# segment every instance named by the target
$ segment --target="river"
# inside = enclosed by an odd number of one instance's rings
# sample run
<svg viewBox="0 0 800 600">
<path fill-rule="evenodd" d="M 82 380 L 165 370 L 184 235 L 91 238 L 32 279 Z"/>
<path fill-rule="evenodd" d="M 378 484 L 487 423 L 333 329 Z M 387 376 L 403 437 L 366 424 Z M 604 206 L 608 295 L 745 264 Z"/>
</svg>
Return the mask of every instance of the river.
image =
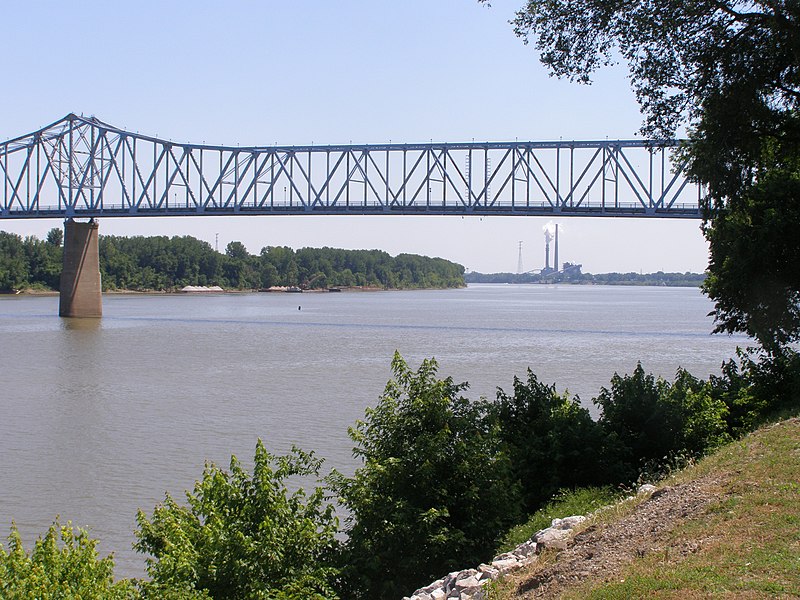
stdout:
<svg viewBox="0 0 800 600">
<path fill-rule="evenodd" d="M 179 499 L 201 474 L 206 460 L 226 465 L 233 453 L 248 464 L 259 436 L 272 452 L 283 453 L 295 444 L 326 459 L 325 467 L 351 473 L 355 467 L 347 430 L 380 395 L 390 374 L 390 359 L 397 349 L 415 368 L 424 357 L 436 357 L 442 375 L 470 382 L 469 397 L 494 396 L 498 386 L 511 391 L 514 375 L 524 377 L 529 366 L 542 380 L 579 396 L 587 406 L 614 372 L 630 373 L 640 359 L 645 369 L 671 379 L 679 365 L 702 377 L 714 372 L 746 339 L 711 334 L 710 303 L 697 289 L 640 287 L 472 285 L 460 290 L 312 294 L 106 295 L 102 320 L 59 319 L 56 297 L 0 297 L 0 346 L 3 400 L 0 404 L 0 515 L 3 542 L 14 518 L 28 547 L 58 515 L 100 538 L 100 552 L 115 552 L 117 577 L 142 575 L 144 558 L 131 550 L 136 510 L 151 512 L 167 490 Z"/>
</svg>

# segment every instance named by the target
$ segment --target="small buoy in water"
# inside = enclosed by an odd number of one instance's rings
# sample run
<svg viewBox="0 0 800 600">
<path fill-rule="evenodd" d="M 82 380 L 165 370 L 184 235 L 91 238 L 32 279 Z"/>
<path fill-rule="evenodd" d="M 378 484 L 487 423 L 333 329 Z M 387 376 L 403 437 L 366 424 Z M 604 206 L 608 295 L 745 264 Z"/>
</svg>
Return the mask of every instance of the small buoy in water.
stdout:
<svg viewBox="0 0 800 600">
<path fill-rule="evenodd" d="M 298 306 L 298 310 L 301 310 L 301 306 Z"/>
</svg>

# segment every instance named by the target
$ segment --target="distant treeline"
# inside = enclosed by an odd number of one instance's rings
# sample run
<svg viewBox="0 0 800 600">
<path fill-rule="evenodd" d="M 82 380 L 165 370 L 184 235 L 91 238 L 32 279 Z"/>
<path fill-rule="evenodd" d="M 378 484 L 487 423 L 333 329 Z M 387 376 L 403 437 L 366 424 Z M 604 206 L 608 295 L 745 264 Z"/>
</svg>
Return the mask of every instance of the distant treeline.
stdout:
<svg viewBox="0 0 800 600">
<path fill-rule="evenodd" d="M 22 238 L 18 235 L 0 231 L 0 291 L 8 292 L 27 288 L 58 289 L 62 267 L 62 248 L 63 232 L 59 229 L 54 229 L 49 232 L 46 240 L 42 241 L 33 236 Z"/>
<path fill-rule="evenodd" d="M 488 274 L 472 272 L 465 275 L 465 282 L 470 283 L 512 283 L 516 284 L 537 283 L 557 283 L 609 285 L 660 286 L 689 287 L 698 287 L 704 282 L 706 275 L 688 272 L 684 273 L 667 273 L 660 271 L 653 273 L 642 274 L 633 272 L 625 273 L 610 273 L 600 274 L 582 273 L 578 270 L 546 274 L 532 273 L 515 274 L 511 273 L 492 273 Z"/>
<path fill-rule="evenodd" d="M 460 287 L 464 285 L 464 267 L 443 259 L 407 254 L 391 257 L 387 252 L 376 250 L 345 250 L 329 248 L 304 248 L 296 251 L 288 247 L 263 247 L 259 255 L 251 255 L 240 241 L 228 243 L 224 254 L 215 251 L 209 243 L 189 236 L 177 237 L 141 237 L 99 236 L 100 265 L 104 290 L 173 290 L 189 285 L 218 285 L 227 289 L 260 289 L 275 286 L 297 286 L 313 289 L 332 287 L 367 286 L 396 289 Z M 62 259 L 62 231 L 53 228 L 44 242 L 32 236 L 23 238 L 15 234 L 0 232 L 0 290 L 7 291 L 31 288 L 58 290 Z"/>
</svg>

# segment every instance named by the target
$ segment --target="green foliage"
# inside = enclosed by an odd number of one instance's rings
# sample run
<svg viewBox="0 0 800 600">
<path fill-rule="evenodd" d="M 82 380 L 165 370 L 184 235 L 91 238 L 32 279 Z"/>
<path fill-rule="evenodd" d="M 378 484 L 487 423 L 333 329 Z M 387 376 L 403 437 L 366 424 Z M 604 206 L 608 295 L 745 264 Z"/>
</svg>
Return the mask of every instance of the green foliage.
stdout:
<svg viewBox="0 0 800 600">
<path fill-rule="evenodd" d="M 677 428 L 674 452 L 684 452 L 694 457 L 702 456 L 711 450 L 730 441 L 731 437 L 728 431 L 728 406 L 720 399 L 715 397 L 710 383 L 699 380 L 683 369 L 678 369 L 674 382 L 669 386 L 663 399 L 671 418 Z"/>
<path fill-rule="evenodd" d="M 678 0 L 654 0 L 638 3 L 591 0 L 531 0 L 515 15 L 515 32 L 526 41 L 533 41 L 543 62 L 554 75 L 589 84 L 593 72 L 622 58 L 628 64 L 631 83 L 646 118 L 645 134 L 669 138 L 680 124 L 699 121 L 709 110 L 708 103 L 724 98 L 729 101 L 729 119 L 738 114 L 741 128 L 752 127 L 755 116 L 776 118 L 797 104 L 796 92 L 800 76 L 795 68 L 799 11 L 796 3 L 755 0 L 744 4 L 730 0 L 700 0 L 689 3 Z M 734 153 L 740 144 L 734 144 L 726 154 Z"/>
<path fill-rule="evenodd" d="M 130 237 L 100 236 L 100 258 L 104 285 L 111 289 L 170 289 L 193 285 L 219 285 L 224 288 L 255 289 L 276 286 L 301 286 L 311 288 L 324 288 L 330 286 L 370 286 L 394 288 L 455 287 L 463 285 L 463 267 L 445 260 L 411 255 L 400 255 L 394 259 L 382 251 L 349 250 L 304 248 L 297 251 L 287 247 L 264 247 L 258 256 L 250 255 L 243 243 L 235 241 L 228 244 L 224 255 L 216 252 L 205 242 L 189 237 Z"/>
<path fill-rule="evenodd" d="M 167 238 L 163 236 L 141 237 L 100 236 L 99 243 L 100 264 L 104 289 L 172 289 L 192 285 L 220 285 L 224 287 L 238 287 L 238 282 L 225 280 L 224 265 L 230 258 L 214 251 L 208 243 L 189 236 Z"/>
<path fill-rule="evenodd" d="M 443 259 L 407 254 L 401 254 L 393 258 L 388 253 L 377 250 L 345 250 L 330 248 L 303 248 L 297 251 L 284 247 L 264 247 L 260 256 L 262 264 L 272 264 L 278 274 L 277 285 L 303 285 L 312 288 L 335 286 L 367 286 L 403 289 L 460 287 L 464 285 L 464 270 L 462 266 Z"/>
<path fill-rule="evenodd" d="M 754 354 L 739 350 L 738 361 L 732 360 L 723 364 L 721 376 L 712 376 L 709 381 L 712 394 L 726 405 L 728 410 L 727 425 L 729 433 L 734 437 L 738 437 L 753 430 L 765 421 L 774 419 L 782 414 L 793 414 L 800 406 L 800 355 L 794 352 L 786 351 L 779 354 Z"/>
<path fill-rule="evenodd" d="M 348 539 L 342 551 L 344 570 L 343 596 L 350 598 L 397 598 L 451 570 L 488 559 L 501 534 L 514 521 L 517 502 L 510 475 L 508 458 L 501 452 L 498 432 L 485 402 L 471 402 L 460 395 L 467 384 L 455 384 L 451 378 L 437 379 L 437 363 L 432 359 L 424 361 L 415 373 L 396 352 L 392 365 L 393 375 L 376 407 L 367 409 L 365 418 L 348 431 L 356 446 L 353 454 L 364 462 L 351 479 L 334 473 L 330 483 L 349 512 Z"/>
<path fill-rule="evenodd" d="M 630 80 L 646 119 L 643 131 L 646 135 L 670 138 L 680 126 L 688 126 L 690 141 L 680 152 L 692 177 L 706 187 L 707 222 L 704 231 L 712 250 L 705 290 L 716 303 L 715 316 L 718 331 L 744 332 L 755 337 L 769 353 L 780 353 L 800 339 L 800 236 L 795 235 L 800 225 L 800 74 L 797 49 L 800 45 L 800 5 L 796 2 L 761 0 L 743 3 L 732 0 L 654 0 L 639 3 L 591 0 L 529 0 L 515 19 L 516 34 L 534 41 L 542 61 L 554 74 L 587 83 L 592 72 L 620 57 L 629 64 Z"/>
<path fill-rule="evenodd" d="M 611 389 L 603 388 L 594 402 L 603 409 L 599 422 L 606 440 L 604 452 L 604 459 L 617 470 L 616 480 L 622 482 L 635 480 L 646 464 L 650 470 L 659 463 L 671 461 L 677 455 L 689 457 L 699 456 L 730 439 L 728 428 L 728 407 L 718 394 L 713 393 L 711 384 L 697 379 L 684 370 L 679 369 L 673 384 L 649 374 L 638 364 L 632 375 L 621 376 L 615 373 L 611 381 Z"/>
<path fill-rule="evenodd" d="M 53 228 L 48 231 L 46 238 L 46 243 L 56 246 L 61 246 L 63 243 L 64 233 L 61 228 Z"/>
<path fill-rule="evenodd" d="M 712 223 L 704 229 L 710 244 L 709 276 L 703 289 L 716 303 L 716 331 L 733 333 L 739 331 L 755 337 L 765 349 L 775 354 L 800 339 L 800 246 L 797 233 L 800 223 L 800 170 L 794 174 L 770 173 L 757 183 L 739 201 L 719 210 Z"/>
<path fill-rule="evenodd" d="M 114 583 L 113 576 L 114 561 L 111 556 L 98 560 L 97 541 L 89 538 L 87 532 L 81 529 L 75 532 L 70 523 L 62 527 L 57 520 L 49 529 L 44 537 L 37 540 L 31 553 L 25 552 L 19 532 L 13 523 L 8 539 L 8 550 L 0 546 L 0 597 L 10 600 L 102 600 L 132 599 L 139 596 L 130 580 Z"/>
<path fill-rule="evenodd" d="M 513 283 L 517 284 L 534 283 L 560 283 L 606 285 L 693 287 L 700 287 L 706 279 L 706 275 L 688 272 L 684 273 L 668 273 L 660 272 L 643 274 L 634 272 L 594 274 L 580 272 L 580 265 L 558 273 L 514 273 L 506 272 L 485 274 L 473 271 L 465 275 L 465 282 L 470 283 Z"/>
<path fill-rule="evenodd" d="M 234 241 L 229 243 L 224 254 L 216 252 L 208 243 L 189 236 L 161 236 L 143 237 L 99 236 L 99 254 L 102 283 L 105 290 L 125 289 L 138 290 L 174 290 L 189 285 L 218 285 L 227 289 L 256 289 L 274 286 L 300 286 L 310 288 L 365 286 L 389 288 L 439 288 L 460 287 L 464 285 L 464 267 L 443 259 L 405 254 L 393 258 L 385 252 L 376 250 L 342 250 L 330 248 L 306 248 L 296 251 L 287 247 L 264 247 L 258 256 L 250 255 L 242 242 Z M 34 237 L 23 238 L 14 234 L 0 232 L 0 291 L 10 291 L 35 286 L 58 290 L 61 270 L 63 233 L 60 229 L 51 229 L 45 243 Z"/>
<path fill-rule="evenodd" d="M 0 290 L 7 291 L 16 290 L 24 286 L 28 279 L 28 267 L 23 244 L 21 237 L 15 234 L 0 232 Z"/>
<path fill-rule="evenodd" d="M 232 241 L 227 245 L 226 250 L 226 256 L 236 259 L 244 260 L 248 258 L 249 254 L 245 246 L 241 242 L 237 241 Z"/>
<path fill-rule="evenodd" d="M 540 382 L 529 368 L 527 382 L 514 378 L 514 395 L 510 396 L 500 389 L 493 410 L 499 424 L 501 438 L 507 447 L 514 474 L 522 489 L 525 510 L 532 513 L 560 489 L 604 483 L 608 476 L 601 454 L 602 432 L 587 410 L 581 406 L 577 398 L 571 399 L 556 392 L 555 385 L 549 386 Z"/>
<path fill-rule="evenodd" d="M 62 262 L 62 250 L 60 246 L 52 243 L 39 241 L 36 237 L 30 236 L 24 239 L 17 235 L 4 232 L 0 232 L 0 291 L 11 291 L 39 285 L 52 289 L 58 289 Z"/>
<path fill-rule="evenodd" d="M 629 481 L 635 478 L 642 463 L 662 458 L 675 448 L 674 437 L 676 433 L 668 417 L 667 408 L 661 400 L 667 388 L 667 383 L 661 379 L 657 379 L 651 374 L 646 374 L 640 362 L 632 375 L 621 376 L 615 373 L 611 380 L 611 388 L 602 388 L 598 397 L 592 401 L 603 409 L 599 422 L 607 437 L 607 453 L 620 471 L 617 478 L 621 481 Z"/>
<path fill-rule="evenodd" d="M 334 550 L 337 521 L 322 489 L 317 487 L 308 497 L 302 489 L 290 494 L 286 487 L 287 477 L 318 477 L 321 461 L 295 448 L 290 455 L 275 457 L 268 453 L 259 439 L 256 447 L 252 477 L 233 456 L 229 473 L 210 463 L 192 491 L 186 493 L 188 505 L 182 507 L 169 495 L 154 511 L 151 520 L 141 511 L 137 515 L 138 526 L 136 550 L 153 556 L 147 560 L 147 571 L 153 581 L 144 588 L 154 598 L 168 591 L 178 597 L 194 598 L 199 592 L 215 599 L 320 599 L 336 597 L 330 585 L 337 571 L 328 564 L 329 554 Z"/>
</svg>

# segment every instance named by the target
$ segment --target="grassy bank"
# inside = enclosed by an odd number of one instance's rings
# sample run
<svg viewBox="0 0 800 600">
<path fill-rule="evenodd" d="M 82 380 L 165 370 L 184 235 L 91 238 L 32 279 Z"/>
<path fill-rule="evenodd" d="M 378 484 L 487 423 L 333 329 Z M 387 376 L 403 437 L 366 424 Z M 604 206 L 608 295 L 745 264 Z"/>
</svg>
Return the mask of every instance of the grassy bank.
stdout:
<svg viewBox="0 0 800 600">
<path fill-rule="evenodd" d="M 764 427 L 661 482 L 653 498 L 627 502 L 599 517 L 585 535 L 577 535 L 573 548 L 560 555 L 546 555 L 528 570 L 507 578 L 495 591 L 495 599 L 555 597 L 564 598 L 696 598 L 700 597 L 749 598 L 800 596 L 800 419 L 795 418 Z M 595 549 L 618 544 L 620 556 L 630 549 L 630 559 L 593 570 L 585 563 L 589 576 L 558 580 L 556 564 L 582 552 L 581 546 L 591 543 Z M 660 518 L 646 517 L 663 529 L 651 537 L 635 529 L 637 517 L 671 495 L 673 506 L 693 493 L 695 510 L 666 511 Z M 612 530 L 627 531 L 629 536 L 612 536 Z M 596 552 L 583 552 L 591 562 Z"/>
</svg>

